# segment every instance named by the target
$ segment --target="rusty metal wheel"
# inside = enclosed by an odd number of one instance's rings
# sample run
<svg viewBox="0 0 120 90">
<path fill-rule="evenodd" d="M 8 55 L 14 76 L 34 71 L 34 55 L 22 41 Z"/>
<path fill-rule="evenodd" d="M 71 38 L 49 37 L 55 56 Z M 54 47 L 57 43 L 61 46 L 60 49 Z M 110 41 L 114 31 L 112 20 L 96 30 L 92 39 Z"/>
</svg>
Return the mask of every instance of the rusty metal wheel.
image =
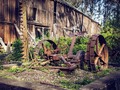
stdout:
<svg viewBox="0 0 120 90">
<path fill-rule="evenodd" d="M 87 47 L 86 60 L 87 60 L 88 68 L 90 71 L 99 71 L 105 69 L 109 68 L 108 67 L 108 50 L 105 39 L 104 38 L 102 35 L 93 35 L 90 39 L 90 40 Z"/>
</svg>

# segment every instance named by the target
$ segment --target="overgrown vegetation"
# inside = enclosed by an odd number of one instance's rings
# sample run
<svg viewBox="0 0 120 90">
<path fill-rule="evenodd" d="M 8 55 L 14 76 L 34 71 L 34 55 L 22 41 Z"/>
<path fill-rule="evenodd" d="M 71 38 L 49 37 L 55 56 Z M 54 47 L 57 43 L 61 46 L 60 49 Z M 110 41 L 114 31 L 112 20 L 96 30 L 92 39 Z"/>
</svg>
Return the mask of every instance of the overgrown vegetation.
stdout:
<svg viewBox="0 0 120 90">
<path fill-rule="evenodd" d="M 34 53 L 34 48 L 32 47 L 30 47 L 29 50 L 29 60 L 32 60 L 34 58 L 34 54 L 33 51 Z"/>
<path fill-rule="evenodd" d="M 68 53 L 71 42 L 71 38 L 60 37 L 57 41 L 56 39 L 55 41 L 60 49 L 61 49 L 60 53 L 63 54 L 67 54 Z"/>
<path fill-rule="evenodd" d="M 21 62 L 22 60 L 22 43 L 20 39 L 18 39 L 13 43 L 12 47 L 13 51 L 9 53 L 4 52 L 1 54 L 0 55 L 0 59 L 2 63 L 7 63 L 5 64 L 15 62 Z"/>
<path fill-rule="evenodd" d="M 73 49 L 73 54 L 74 54 L 78 53 L 76 52 L 80 50 L 86 51 L 87 47 L 87 42 L 88 44 L 89 38 L 87 37 L 79 37 L 81 38 L 77 38 L 76 41 L 75 45 Z"/>
<path fill-rule="evenodd" d="M 88 77 L 84 77 L 82 81 L 78 79 L 78 80 L 75 81 L 76 84 L 80 84 L 81 86 L 86 85 L 92 82 L 94 80 Z"/>
<path fill-rule="evenodd" d="M 65 88 L 71 90 L 79 90 L 80 87 L 84 85 L 86 85 L 92 82 L 93 80 L 87 77 L 83 78 L 83 80 L 79 80 L 79 79 L 73 82 L 71 81 L 65 80 L 61 80 L 60 83 L 64 89 Z"/>
<path fill-rule="evenodd" d="M 71 90 L 78 90 L 79 89 L 81 85 L 79 84 L 77 84 L 73 82 L 71 82 L 67 80 L 61 80 L 60 83 L 64 89 L 65 88 Z"/>
<path fill-rule="evenodd" d="M 58 73 L 59 76 L 64 77 L 65 75 L 65 73 L 61 71 Z"/>
<path fill-rule="evenodd" d="M 0 66 L 0 70 L 3 70 L 3 66 L 1 64 Z"/>
<path fill-rule="evenodd" d="M 89 77 L 89 73 L 88 76 L 86 73 L 84 78 L 83 76 L 83 79 L 79 79 L 79 78 L 76 80 L 75 81 L 62 79 L 62 80 L 59 81 L 59 82 L 63 88 L 70 90 L 79 90 L 80 88 L 81 87 L 85 85 L 89 84 L 97 79 L 98 79 L 105 76 L 110 74 L 112 72 L 116 70 L 112 68 L 109 69 L 108 69 L 95 73 L 91 73 L 94 75 L 90 76 Z M 63 74 L 63 72 L 60 73 L 61 77 L 67 77 Z M 63 76 L 63 75 L 64 75 L 65 76 Z"/>
<path fill-rule="evenodd" d="M 107 21 L 101 32 L 102 34 L 105 38 L 106 39 L 109 50 L 110 62 L 120 64 L 120 25 L 119 27 L 120 24 L 118 24 L 112 23 L 115 21 Z"/>
<path fill-rule="evenodd" d="M 72 40 L 71 38 L 60 37 L 58 40 L 57 42 L 57 40 L 55 41 L 58 45 L 58 46 L 61 50 L 61 54 L 67 54 L 70 48 L 70 47 Z M 73 54 L 74 54 L 78 53 L 76 52 L 80 50 L 86 51 L 87 45 L 89 38 L 87 37 L 78 37 L 76 40 L 76 42 L 73 49 Z"/>
<path fill-rule="evenodd" d="M 21 61 L 22 59 L 22 43 L 20 39 L 17 39 L 13 44 L 13 53 L 12 54 L 14 62 L 15 61 Z"/>
<path fill-rule="evenodd" d="M 8 71 L 14 73 L 18 73 L 24 71 L 25 69 L 25 68 L 14 66 L 7 70 Z"/>
<path fill-rule="evenodd" d="M 109 68 L 109 69 L 104 70 L 100 72 L 95 73 L 94 76 L 96 79 L 100 79 L 98 78 L 103 77 L 110 74 L 112 72 L 116 70 L 114 69 Z"/>
</svg>

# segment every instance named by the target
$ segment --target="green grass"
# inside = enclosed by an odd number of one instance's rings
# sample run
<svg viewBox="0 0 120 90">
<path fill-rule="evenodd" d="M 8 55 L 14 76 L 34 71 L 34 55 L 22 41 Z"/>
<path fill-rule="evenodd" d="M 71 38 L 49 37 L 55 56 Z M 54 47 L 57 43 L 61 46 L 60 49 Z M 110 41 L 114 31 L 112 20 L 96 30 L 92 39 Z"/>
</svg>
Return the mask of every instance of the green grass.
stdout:
<svg viewBox="0 0 120 90">
<path fill-rule="evenodd" d="M 47 72 L 48 73 L 49 72 L 48 68 L 42 67 L 41 66 L 39 70 L 43 72 Z"/>
<path fill-rule="evenodd" d="M 65 80 L 61 80 L 60 83 L 64 89 L 65 88 L 71 90 L 77 90 L 82 86 L 80 84 L 76 84 L 76 83 Z"/>
<path fill-rule="evenodd" d="M 65 73 L 61 71 L 57 74 L 61 77 L 65 77 Z"/>
<path fill-rule="evenodd" d="M 15 68 L 11 68 L 6 71 L 10 72 L 15 73 L 21 72 L 25 70 L 25 68 L 19 67 L 13 67 Z"/>
<path fill-rule="evenodd" d="M 84 77 L 83 80 L 79 80 L 79 79 L 74 82 L 77 84 L 79 84 L 83 86 L 84 85 L 86 85 L 94 81 L 94 79 L 90 79 L 89 77 Z"/>
<path fill-rule="evenodd" d="M 0 70 L 3 70 L 3 66 L 1 64 L 0 66 Z"/>
<path fill-rule="evenodd" d="M 97 79 L 98 79 L 105 76 L 110 74 L 112 72 L 116 70 L 112 68 L 110 68 L 105 70 L 104 70 L 100 72 L 98 72 L 93 74 L 95 78 L 92 78 L 92 79 L 88 76 L 84 77 L 81 81 L 81 79 L 79 79 L 75 81 L 64 80 L 60 80 L 59 82 L 63 88 L 70 90 L 79 90 L 80 87 L 85 85 L 89 84 Z M 60 76 L 64 76 L 62 72 L 61 71 Z"/>
<path fill-rule="evenodd" d="M 79 90 L 80 87 L 84 85 L 86 85 L 94 81 L 94 80 L 87 77 L 86 77 L 84 78 L 82 79 L 84 80 L 79 80 L 79 79 L 73 82 L 71 81 L 65 80 L 61 80 L 60 83 L 63 88 L 70 90 Z"/>
<path fill-rule="evenodd" d="M 98 72 L 94 74 L 96 78 L 96 79 L 102 77 L 103 77 L 110 74 L 112 72 L 117 71 L 115 69 L 111 68 L 104 70 L 100 72 Z"/>
</svg>

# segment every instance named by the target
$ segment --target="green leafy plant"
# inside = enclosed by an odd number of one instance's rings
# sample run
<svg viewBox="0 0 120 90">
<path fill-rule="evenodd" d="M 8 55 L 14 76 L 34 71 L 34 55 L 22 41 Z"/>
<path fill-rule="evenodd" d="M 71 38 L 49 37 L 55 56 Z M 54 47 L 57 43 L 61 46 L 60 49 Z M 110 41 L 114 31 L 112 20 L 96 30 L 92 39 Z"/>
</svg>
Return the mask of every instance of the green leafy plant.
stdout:
<svg viewBox="0 0 120 90">
<path fill-rule="evenodd" d="M 13 44 L 13 51 L 12 56 L 13 54 L 13 60 L 16 61 L 21 61 L 22 59 L 22 55 L 23 57 L 22 52 L 22 43 L 20 39 L 17 39 Z"/>
<path fill-rule="evenodd" d="M 1 64 L 0 66 L 0 70 L 3 70 L 3 66 Z"/>
<path fill-rule="evenodd" d="M 25 70 L 25 68 L 19 67 L 13 67 L 7 70 L 10 72 L 15 73 L 21 72 Z"/>
<path fill-rule="evenodd" d="M 79 36 L 76 40 L 75 46 L 74 46 L 73 50 L 73 54 L 74 54 L 78 53 L 76 52 L 80 50 L 86 51 L 87 47 L 87 42 L 88 44 L 89 38 L 87 37 L 80 37 L 79 39 Z"/>
<path fill-rule="evenodd" d="M 29 60 L 32 60 L 34 57 L 34 49 L 35 48 L 31 47 L 29 49 Z"/>
<path fill-rule="evenodd" d="M 72 42 L 72 38 L 70 38 L 60 37 L 59 39 L 54 42 L 58 43 L 58 46 L 61 50 L 61 54 L 67 54 L 70 48 L 70 46 Z M 78 53 L 76 52 L 80 50 L 86 51 L 87 45 L 89 38 L 87 37 L 80 37 L 79 39 L 79 36 L 76 40 L 76 42 L 73 49 L 73 54 L 74 54 Z"/>
<path fill-rule="evenodd" d="M 107 69 L 105 70 L 104 70 L 100 72 L 95 73 L 95 77 L 98 78 L 105 76 L 109 74 L 114 71 L 116 70 L 112 69 Z"/>
<path fill-rule="evenodd" d="M 9 63 L 14 60 L 14 58 L 13 54 L 10 54 L 5 57 L 5 62 L 8 62 Z"/>
<path fill-rule="evenodd" d="M 116 24 L 112 23 L 115 21 L 107 21 L 101 31 L 102 34 L 105 38 L 106 39 L 109 50 L 110 62 L 120 64 L 120 56 L 119 58 L 120 54 L 120 26 Z"/>
<path fill-rule="evenodd" d="M 41 66 L 39 70 L 43 72 L 48 72 L 49 71 L 48 68 L 42 67 Z"/>
<path fill-rule="evenodd" d="M 55 41 L 60 49 L 61 49 L 60 53 L 63 54 L 67 54 L 69 50 L 71 42 L 71 38 L 60 37 L 59 39 Z"/>
<path fill-rule="evenodd" d="M 77 84 L 73 82 L 71 82 L 67 80 L 61 80 L 60 83 L 64 89 L 65 88 L 71 90 L 80 90 L 78 89 L 82 86 L 79 84 Z"/>
<path fill-rule="evenodd" d="M 84 77 L 83 80 L 77 79 L 79 80 L 74 81 L 62 80 L 61 79 L 60 83 L 64 89 L 65 88 L 71 90 L 79 90 L 80 87 L 84 85 L 86 85 L 94 81 L 95 80 L 88 77 Z"/>
<path fill-rule="evenodd" d="M 76 84 L 80 84 L 82 87 L 82 85 L 86 85 L 94 81 L 95 80 L 88 77 L 84 77 L 83 80 L 78 79 L 78 80 L 75 81 Z"/>
<path fill-rule="evenodd" d="M 92 80 L 94 79 L 91 79 L 87 77 L 85 77 L 80 84 L 82 85 L 86 85 L 94 81 Z"/>
<path fill-rule="evenodd" d="M 59 76 L 64 77 L 65 77 L 65 76 L 64 72 L 60 71 L 58 74 Z"/>
</svg>

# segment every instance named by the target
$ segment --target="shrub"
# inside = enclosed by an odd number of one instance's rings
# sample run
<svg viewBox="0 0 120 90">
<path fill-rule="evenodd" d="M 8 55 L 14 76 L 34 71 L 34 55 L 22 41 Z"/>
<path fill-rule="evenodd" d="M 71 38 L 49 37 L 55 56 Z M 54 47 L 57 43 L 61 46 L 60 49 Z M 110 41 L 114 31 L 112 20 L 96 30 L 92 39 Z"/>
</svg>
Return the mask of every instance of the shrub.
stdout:
<svg viewBox="0 0 120 90">
<path fill-rule="evenodd" d="M 3 70 L 3 66 L 1 64 L 0 66 L 0 70 Z"/>
<path fill-rule="evenodd" d="M 72 38 L 70 38 L 60 37 L 58 41 L 54 41 L 58 43 L 58 46 L 61 50 L 61 54 L 67 54 L 70 48 L 70 46 L 72 42 Z M 79 36 L 76 40 L 76 42 L 73 49 L 73 54 L 77 54 L 75 53 L 80 50 L 86 51 L 87 45 L 89 38 L 85 37 L 80 37 L 79 39 Z"/>
<path fill-rule="evenodd" d="M 106 39 L 109 50 L 110 62 L 120 64 L 120 56 L 119 58 L 120 54 L 120 26 L 118 26 L 118 27 L 113 24 L 112 21 L 107 21 L 101 31 L 102 34 L 105 38 Z"/>
<path fill-rule="evenodd" d="M 73 49 L 73 54 L 74 54 L 78 53 L 76 52 L 80 50 L 86 51 L 87 47 L 87 45 L 89 38 L 87 37 L 79 37 L 81 38 L 77 38 L 76 41 L 75 45 Z"/>
<path fill-rule="evenodd" d="M 13 57 L 13 60 L 16 61 L 21 61 L 22 59 L 22 55 L 23 57 L 22 52 L 22 43 L 20 39 L 17 39 L 13 44 L 13 55 L 12 53 Z"/>
<path fill-rule="evenodd" d="M 71 42 L 71 38 L 60 37 L 57 41 L 55 41 L 60 49 L 61 49 L 60 53 L 63 54 L 67 54 L 69 50 Z"/>
</svg>

